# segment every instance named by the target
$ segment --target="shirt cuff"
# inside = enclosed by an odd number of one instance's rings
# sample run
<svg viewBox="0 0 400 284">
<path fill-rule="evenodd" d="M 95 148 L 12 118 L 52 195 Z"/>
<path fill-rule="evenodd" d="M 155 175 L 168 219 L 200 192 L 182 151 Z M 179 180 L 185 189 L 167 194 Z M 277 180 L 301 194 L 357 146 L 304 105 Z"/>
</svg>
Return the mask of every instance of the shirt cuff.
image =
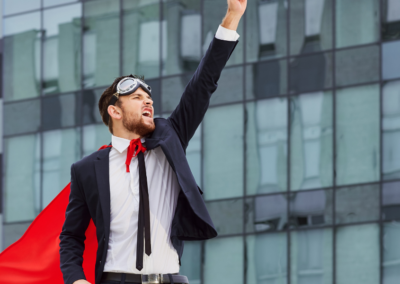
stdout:
<svg viewBox="0 0 400 284">
<path fill-rule="evenodd" d="M 221 40 L 232 41 L 237 41 L 239 37 L 239 35 L 235 30 L 231 30 L 223 27 L 220 25 L 219 25 L 218 29 L 215 35 L 216 38 Z"/>
</svg>

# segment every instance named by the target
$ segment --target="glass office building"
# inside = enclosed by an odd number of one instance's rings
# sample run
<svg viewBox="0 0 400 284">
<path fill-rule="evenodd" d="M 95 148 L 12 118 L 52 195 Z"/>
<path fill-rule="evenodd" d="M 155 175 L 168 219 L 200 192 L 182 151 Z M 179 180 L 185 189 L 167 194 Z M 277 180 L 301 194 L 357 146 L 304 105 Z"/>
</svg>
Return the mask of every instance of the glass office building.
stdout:
<svg viewBox="0 0 400 284">
<path fill-rule="evenodd" d="M 248 8 L 238 28 L 239 42 L 222 74 L 205 118 L 189 145 L 187 156 L 219 235 L 216 239 L 201 242 L 186 242 L 181 271 L 195 284 L 287 284 L 400 284 L 400 0 L 248 0 Z M 1 241 L 3 249 L 18 239 L 37 215 L 69 181 L 71 164 L 110 142 L 111 135 L 99 116 L 97 102 L 104 89 L 118 76 L 125 74 L 144 75 L 147 83 L 152 86 L 156 116 L 167 117 L 173 110 L 214 35 L 226 11 L 226 0 L 4 0 L 2 24 L 2 134 Z"/>
</svg>

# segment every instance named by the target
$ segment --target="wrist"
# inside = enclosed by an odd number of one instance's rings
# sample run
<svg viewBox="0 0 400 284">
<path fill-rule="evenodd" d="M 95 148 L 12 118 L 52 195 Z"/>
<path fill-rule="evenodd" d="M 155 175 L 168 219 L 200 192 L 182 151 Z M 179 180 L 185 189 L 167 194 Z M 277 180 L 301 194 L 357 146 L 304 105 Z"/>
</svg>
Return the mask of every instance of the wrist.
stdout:
<svg viewBox="0 0 400 284">
<path fill-rule="evenodd" d="M 240 20 L 242 16 L 240 13 L 234 12 L 228 10 L 223 20 L 222 21 L 221 26 L 228 29 L 236 31 Z"/>
</svg>

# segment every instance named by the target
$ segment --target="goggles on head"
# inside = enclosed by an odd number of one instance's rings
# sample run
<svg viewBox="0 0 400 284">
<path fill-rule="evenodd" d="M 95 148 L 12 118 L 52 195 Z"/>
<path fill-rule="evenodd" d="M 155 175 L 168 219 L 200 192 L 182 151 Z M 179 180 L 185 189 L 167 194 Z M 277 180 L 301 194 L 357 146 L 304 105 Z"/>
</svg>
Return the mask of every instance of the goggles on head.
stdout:
<svg viewBox="0 0 400 284">
<path fill-rule="evenodd" d="M 122 79 L 121 79 L 116 88 L 117 89 L 116 94 L 115 92 L 110 100 L 109 105 L 114 105 L 119 98 L 119 96 L 129 95 L 133 93 L 140 87 L 148 94 L 151 96 L 151 87 L 139 79 L 131 77 L 126 77 Z"/>
<path fill-rule="evenodd" d="M 116 90 L 117 88 L 116 93 L 114 93 L 110 100 L 108 105 L 115 105 L 115 104 L 119 98 L 119 96 L 123 96 L 132 94 L 133 93 L 140 87 L 151 97 L 151 87 L 145 83 L 141 80 L 133 77 L 126 77 L 122 79 L 121 79 L 117 85 Z"/>
</svg>

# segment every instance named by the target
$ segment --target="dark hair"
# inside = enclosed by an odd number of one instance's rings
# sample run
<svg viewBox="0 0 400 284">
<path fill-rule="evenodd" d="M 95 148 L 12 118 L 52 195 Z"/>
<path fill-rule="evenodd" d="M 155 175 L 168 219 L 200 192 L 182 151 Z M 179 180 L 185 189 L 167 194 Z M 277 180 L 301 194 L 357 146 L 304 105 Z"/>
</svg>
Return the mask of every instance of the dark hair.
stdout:
<svg viewBox="0 0 400 284">
<path fill-rule="evenodd" d="M 112 135 L 113 133 L 113 129 L 112 120 L 107 111 L 109 104 L 111 98 L 116 91 L 117 84 L 118 84 L 120 80 L 126 77 L 130 77 L 139 79 L 143 81 L 144 83 L 144 77 L 130 74 L 131 75 L 122 76 L 115 79 L 113 83 L 109 87 L 105 89 L 100 98 L 98 104 L 99 111 L 102 118 L 102 120 L 105 125 L 109 127 L 109 130 Z M 116 106 L 121 107 L 121 103 L 118 99 L 115 104 Z"/>
</svg>

